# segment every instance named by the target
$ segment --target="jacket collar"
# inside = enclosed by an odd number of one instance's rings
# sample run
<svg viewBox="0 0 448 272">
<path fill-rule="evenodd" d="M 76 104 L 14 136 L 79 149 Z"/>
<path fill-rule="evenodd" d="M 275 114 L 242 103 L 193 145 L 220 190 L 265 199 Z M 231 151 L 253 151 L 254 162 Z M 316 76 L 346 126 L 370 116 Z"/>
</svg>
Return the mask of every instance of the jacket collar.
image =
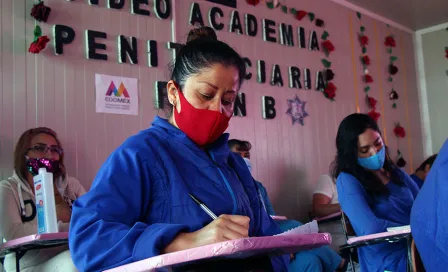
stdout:
<svg viewBox="0 0 448 272">
<path fill-rule="evenodd" d="M 230 152 L 227 142 L 228 142 L 229 134 L 225 133 L 218 138 L 215 142 L 207 146 L 205 150 L 202 149 L 191 140 L 185 133 L 168 122 L 169 121 L 158 116 L 157 115 L 152 123 L 152 128 L 156 129 L 164 134 L 168 138 L 175 141 L 179 142 L 198 152 L 204 152 L 208 153 L 214 162 L 220 164 L 226 162 L 229 156 Z"/>
</svg>

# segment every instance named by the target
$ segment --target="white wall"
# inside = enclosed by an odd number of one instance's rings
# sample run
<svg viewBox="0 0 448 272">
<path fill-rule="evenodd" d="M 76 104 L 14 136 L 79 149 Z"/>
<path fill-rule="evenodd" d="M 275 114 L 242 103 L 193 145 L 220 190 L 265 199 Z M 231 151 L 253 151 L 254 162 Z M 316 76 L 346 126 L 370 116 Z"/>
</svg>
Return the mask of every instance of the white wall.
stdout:
<svg viewBox="0 0 448 272">
<path fill-rule="evenodd" d="M 445 49 L 448 45 L 448 31 L 446 30 L 448 23 L 417 31 L 416 36 L 418 68 L 420 82 L 421 114 L 422 118 L 424 150 L 425 157 L 438 152 L 448 136 L 448 121 L 447 123 L 448 111 L 447 103 L 448 101 L 448 60 L 445 56 Z"/>
</svg>

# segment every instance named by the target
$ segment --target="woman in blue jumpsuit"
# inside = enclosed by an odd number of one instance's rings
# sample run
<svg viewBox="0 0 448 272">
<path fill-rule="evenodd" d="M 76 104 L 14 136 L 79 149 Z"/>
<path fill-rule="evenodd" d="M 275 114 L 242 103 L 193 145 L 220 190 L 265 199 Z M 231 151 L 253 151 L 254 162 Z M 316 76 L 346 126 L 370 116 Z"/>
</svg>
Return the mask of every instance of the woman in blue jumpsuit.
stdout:
<svg viewBox="0 0 448 272">
<path fill-rule="evenodd" d="M 274 235 L 280 232 L 274 221 L 266 214 L 259 202 L 256 186 L 242 158 L 230 152 L 227 144 L 228 134 L 223 134 L 233 113 L 234 103 L 245 76 L 245 63 L 239 54 L 226 44 L 218 40 L 214 31 L 206 26 L 191 30 L 187 42 L 177 55 L 170 80 L 167 85 L 168 102 L 174 107 L 168 120 L 156 117 L 151 127 L 129 138 L 110 155 L 97 174 L 90 191 L 74 204 L 70 229 L 69 244 L 74 263 L 80 271 L 97 271 L 111 268 L 163 254 L 245 237 Z M 265 270 L 286 271 L 289 256 L 275 256 L 268 259 L 270 267 Z M 214 220 L 193 201 L 190 194 L 202 201 L 218 218 Z"/>
</svg>

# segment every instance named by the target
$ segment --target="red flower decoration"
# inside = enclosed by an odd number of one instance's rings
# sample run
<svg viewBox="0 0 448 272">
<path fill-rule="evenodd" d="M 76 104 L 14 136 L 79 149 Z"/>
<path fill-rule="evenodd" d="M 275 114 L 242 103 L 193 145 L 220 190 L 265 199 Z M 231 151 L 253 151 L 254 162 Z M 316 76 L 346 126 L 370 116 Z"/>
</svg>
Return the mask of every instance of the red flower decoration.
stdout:
<svg viewBox="0 0 448 272">
<path fill-rule="evenodd" d="M 392 47 L 396 47 L 396 43 L 394 37 L 392 36 L 387 36 L 385 40 L 385 46 Z"/>
<path fill-rule="evenodd" d="M 335 52 L 335 48 L 331 41 L 327 40 L 323 42 L 322 43 L 322 47 L 329 53 L 333 52 L 334 50 Z"/>
<path fill-rule="evenodd" d="M 397 124 L 394 129 L 394 133 L 396 136 L 397 137 L 401 138 L 405 138 L 406 134 L 405 129 L 399 124 Z"/>
<path fill-rule="evenodd" d="M 406 167 L 407 162 L 405 161 L 403 157 L 399 157 L 396 163 L 398 167 L 403 168 L 405 165 Z"/>
<path fill-rule="evenodd" d="M 369 39 L 367 36 L 363 35 L 364 36 L 360 36 L 359 39 L 361 46 L 363 47 L 367 45 L 368 45 Z"/>
<path fill-rule="evenodd" d="M 376 105 L 378 101 L 374 98 L 369 96 L 367 96 L 367 103 L 369 107 L 369 108 L 374 110 L 376 109 Z"/>
<path fill-rule="evenodd" d="M 307 12 L 302 10 L 301 10 L 297 12 L 296 15 L 296 19 L 300 21 L 301 20 L 307 15 Z"/>
<path fill-rule="evenodd" d="M 369 112 L 368 113 L 368 114 L 371 118 L 377 122 L 381 115 L 381 114 L 377 112 L 374 109 Z"/>
<path fill-rule="evenodd" d="M 47 22 L 47 20 L 50 14 L 51 10 L 52 9 L 46 6 L 45 6 L 43 2 L 39 2 L 38 4 L 34 4 L 30 14 L 33 17 L 38 21 L 41 22 Z"/>
<path fill-rule="evenodd" d="M 397 100 L 399 97 L 398 93 L 394 90 L 392 90 L 389 95 L 390 100 Z"/>
<path fill-rule="evenodd" d="M 448 60 L 448 48 L 445 49 L 445 53 L 446 55 L 445 56 Z"/>
<path fill-rule="evenodd" d="M 260 0 L 246 0 L 247 4 L 254 6 L 258 5 L 260 2 Z"/>
<path fill-rule="evenodd" d="M 31 43 L 31 44 L 28 51 L 31 53 L 36 54 L 40 53 L 44 48 L 45 50 L 46 44 L 50 41 L 49 38 L 46 36 L 40 36 L 35 42 Z"/>
<path fill-rule="evenodd" d="M 335 95 L 336 97 L 336 93 L 337 87 L 331 82 L 330 81 L 327 85 L 327 86 L 324 91 L 324 95 L 328 98 L 330 99 L 334 99 Z"/>
<path fill-rule="evenodd" d="M 366 55 L 362 57 L 361 60 L 364 65 L 370 65 L 370 60 L 369 56 Z"/>
<path fill-rule="evenodd" d="M 367 83 L 372 83 L 373 81 L 373 80 L 372 76 L 371 76 L 367 74 L 365 75 L 364 76 L 364 82 Z"/>
<path fill-rule="evenodd" d="M 389 67 L 389 73 L 392 75 L 394 75 L 398 73 L 398 67 L 392 64 L 390 64 Z"/>
</svg>

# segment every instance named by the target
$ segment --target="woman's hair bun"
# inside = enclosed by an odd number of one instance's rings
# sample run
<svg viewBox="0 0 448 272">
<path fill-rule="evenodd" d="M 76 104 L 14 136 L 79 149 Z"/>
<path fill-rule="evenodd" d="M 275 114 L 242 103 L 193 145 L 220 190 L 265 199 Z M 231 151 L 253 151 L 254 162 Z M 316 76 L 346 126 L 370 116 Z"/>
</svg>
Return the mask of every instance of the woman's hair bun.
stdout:
<svg viewBox="0 0 448 272">
<path fill-rule="evenodd" d="M 205 26 L 199 26 L 189 31 L 187 39 L 187 43 L 188 43 L 195 40 L 206 40 L 219 41 L 215 32 L 211 27 Z"/>
</svg>

